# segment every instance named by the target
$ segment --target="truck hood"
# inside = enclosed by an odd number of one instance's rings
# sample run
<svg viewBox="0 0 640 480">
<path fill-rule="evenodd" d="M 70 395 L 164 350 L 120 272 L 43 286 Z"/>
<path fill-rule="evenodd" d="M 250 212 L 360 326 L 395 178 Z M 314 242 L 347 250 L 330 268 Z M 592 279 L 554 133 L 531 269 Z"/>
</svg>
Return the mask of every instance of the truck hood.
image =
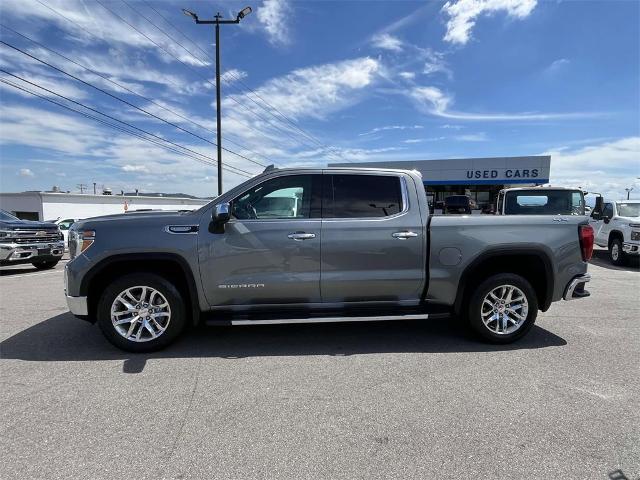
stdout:
<svg viewBox="0 0 640 480">
<path fill-rule="evenodd" d="M 146 212 L 134 212 L 130 213 L 109 215 L 94 217 L 79 221 L 73 224 L 72 230 L 85 229 L 96 229 L 113 227 L 124 228 L 133 228 L 142 226 L 146 227 L 158 225 L 178 224 L 176 225 L 193 224 L 198 223 L 200 215 L 193 212 L 165 211 L 148 211 Z"/>
<path fill-rule="evenodd" d="M 640 217 L 625 217 L 619 216 L 615 219 L 621 222 L 628 223 L 640 224 Z"/>
<path fill-rule="evenodd" d="M 25 220 L 16 220 L 14 221 L 0 221 L 0 229 L 11 230 L 25 229 L 29 230 L 50 229 L 57 229 L 58 227 L 56 224 L 48 222 L 33 221 Z"/>
</svg>

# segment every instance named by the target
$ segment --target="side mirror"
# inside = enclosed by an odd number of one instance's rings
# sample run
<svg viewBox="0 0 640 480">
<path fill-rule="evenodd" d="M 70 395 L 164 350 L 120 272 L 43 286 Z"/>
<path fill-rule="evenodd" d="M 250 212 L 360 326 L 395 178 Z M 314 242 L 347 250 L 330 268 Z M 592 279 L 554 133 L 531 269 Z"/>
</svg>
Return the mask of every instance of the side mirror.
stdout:
<svg viewBox="0 0 640 480">
<path fill-rule="evenodd" d="M 595 200 L 595 204 L 591 214 L 591 217 L 595 220 L 600 220 L 604 217 L 602 216 L 603 208 L 603 197 L 599 195 L 598 195 Z"/>
<path fill-rule="evenodd" d="M 222 203 L 215 206 L 212 215 L 212 221 L 209 229 L 211 233 L 224 233 L 224 225 L 229 221 L 231 214 L 231 207 L 230 203 Z"/>
<path fill-rule="evenodd" d="M 603 211 L 603 197 L 601 196 L 597 196 L 595 202 L 594 211 L 596 211 L 600 213 Z"/>
<path fill-rule="evenodd" d="M 230 214 L 231 208 L 230 203 L 222 203 L 215 206 L 212 216 L 212 221 L 223 224 L 227 222 L 230 218 Z"/>
</svg>

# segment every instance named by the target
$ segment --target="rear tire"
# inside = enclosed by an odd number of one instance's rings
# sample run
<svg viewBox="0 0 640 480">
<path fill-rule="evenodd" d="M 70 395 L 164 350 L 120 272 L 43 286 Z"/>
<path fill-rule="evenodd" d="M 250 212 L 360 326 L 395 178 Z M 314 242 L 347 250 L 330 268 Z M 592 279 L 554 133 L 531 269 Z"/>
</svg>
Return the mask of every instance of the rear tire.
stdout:
<svg viewBox="0 0 640 480">
<path fill-rule="evenodd" d="M 106 339 L 118 348 L 131 352 L 139 353 L 156 351 L 166 347 L 176 339 L 184 329 L 186 323 L 185 304 L 181 294 L 173 284 L 159 275 L 148 273 L 126 275 L 117 279 L 104 290 L 97 307 L 97 322 Z"/>
<path fill-rule="evenodd" d="M 626 264 L 626 255 L 622 248 L 622 243 L 620 239 L 614 237 L 609 245 L 609 254 L 610 260 L 612 264 L 617 266 L 621 266 Z"/>
<path fill-rule="evenodd" d="M 538 302 L 534 289 L 528 281 L 519 275 L 507 273 L 492 275 L 482 282 L 471 295 L 469 304 L 467 322 L 473 332 L 486 341 L 498 344 L 505 344 L 513 342 L 524 336 L 534 325 L 538 310 Z"/>
<path fill-rule="evenodd" d="M 48 261 L 32 262 L 32 264 L 36 269 L 40 270 L 44 270 L 51 269 L 55 267 L 59 261 L 58 260 L 54 260 L 52 261 Z"/>
</svg>

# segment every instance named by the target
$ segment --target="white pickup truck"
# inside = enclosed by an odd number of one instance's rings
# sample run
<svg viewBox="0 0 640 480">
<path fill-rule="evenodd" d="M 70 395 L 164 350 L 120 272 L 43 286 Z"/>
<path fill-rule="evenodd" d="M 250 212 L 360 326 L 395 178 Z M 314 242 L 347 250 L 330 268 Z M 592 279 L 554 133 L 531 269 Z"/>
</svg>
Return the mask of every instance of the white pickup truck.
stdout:
<svg viewBox="0 0 640 480">
<path fill-rule="evenodd" d="M 600 246 L 608 248 L 611 263 L 615 265 L 622 265 L 626 263 L 629 256 L 636 256 L 640 254 L 640 200 L 620 200 L 616 201 L 603 201 L 601 209 L 596 206 L 592 212 L 589 221 L 595 232 L 595 243 Z"/>
</svg>

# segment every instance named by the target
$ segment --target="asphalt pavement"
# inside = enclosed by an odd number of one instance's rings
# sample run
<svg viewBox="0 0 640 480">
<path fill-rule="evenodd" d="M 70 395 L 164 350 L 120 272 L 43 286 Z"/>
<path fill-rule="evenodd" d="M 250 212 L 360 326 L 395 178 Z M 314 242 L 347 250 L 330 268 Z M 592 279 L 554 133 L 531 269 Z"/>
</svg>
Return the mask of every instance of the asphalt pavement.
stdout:
<svg viewBox="0 0 640 480">
<path fill-rule="evenodd" d="M 636 266 L 621 268 L 609 265 L 604 251 L 598 250 L 592 266 L 591 298 L 554 304 L 524 340 L 509 346 L 489 346 L 462 335 L 447 321 L 221 327 L 204 327 L 191 331 L 166 351 L 148 355 L 127 354 L 109 345 L 96 327 L 69 315 L 63 296 L 62 262 L 52 271 L 39 272 L 27 265 L 0 271 L 0 347 L 2 420 L 0 478 L 5 479 L 434 479 L 438 478 L 581 479 L 640 479 L 640 275 Z"/>
</svg>

